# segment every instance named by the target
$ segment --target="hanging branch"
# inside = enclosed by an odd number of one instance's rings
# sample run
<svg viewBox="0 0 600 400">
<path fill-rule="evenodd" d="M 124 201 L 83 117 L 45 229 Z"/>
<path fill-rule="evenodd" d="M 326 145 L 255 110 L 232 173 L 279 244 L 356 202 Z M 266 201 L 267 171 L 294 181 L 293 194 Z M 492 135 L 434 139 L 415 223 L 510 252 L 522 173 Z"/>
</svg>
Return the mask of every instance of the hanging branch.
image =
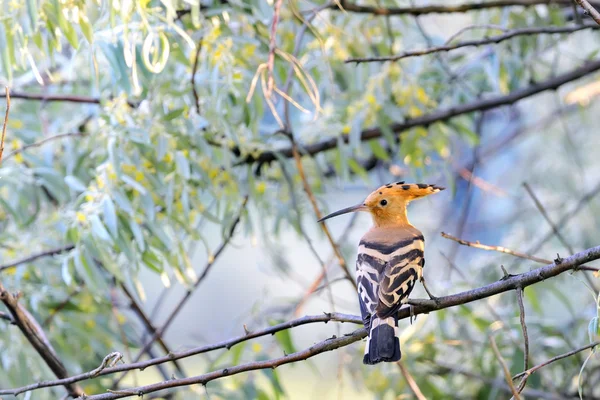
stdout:
<svg viewBox="0 0 600 400">
<path fill-rule="evenodd" d="M 450 45 L 450 44 L 420 50 L 406 51 L 396 55 L 375 57 L 366 57 L 362 58 L 358 57 L 345 59 L 345 63 L 362 63 L 396 61 L 407 58 L 421 56 L 434 53 L 447 52 L 466 47 L 477 46 L 482 46 L 490 44 L 497 44 L 512 38 L 520 36 L 546 34 L 561 34 L 577 32 L 586 29 L 599 29 L 600 25 L 595 24 L 558 27 L 525 28 L 512 30 L 500 35 L 489 37 L 483 39 L 469 40 Z"/>
</svg>

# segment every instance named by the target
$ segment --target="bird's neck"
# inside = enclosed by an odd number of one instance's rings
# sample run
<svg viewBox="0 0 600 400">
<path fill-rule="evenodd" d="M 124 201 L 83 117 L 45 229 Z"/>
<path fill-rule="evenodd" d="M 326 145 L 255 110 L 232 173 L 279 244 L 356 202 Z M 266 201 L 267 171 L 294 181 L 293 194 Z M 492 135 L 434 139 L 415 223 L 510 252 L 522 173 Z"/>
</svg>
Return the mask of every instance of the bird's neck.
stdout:
<svg viewBox="0 0 600 400">
<path fill-rule="evenodd" d="M 396 227 L 399 228 L 408 227 L 412 226 L 408 220 L 406 207 L 402 207 L 402 208 L 391 210 L 388 212 L 380 212 L 376 214 L 372 214 L 374 226 L 376 228 L 392 228 Z"/>
</svg>

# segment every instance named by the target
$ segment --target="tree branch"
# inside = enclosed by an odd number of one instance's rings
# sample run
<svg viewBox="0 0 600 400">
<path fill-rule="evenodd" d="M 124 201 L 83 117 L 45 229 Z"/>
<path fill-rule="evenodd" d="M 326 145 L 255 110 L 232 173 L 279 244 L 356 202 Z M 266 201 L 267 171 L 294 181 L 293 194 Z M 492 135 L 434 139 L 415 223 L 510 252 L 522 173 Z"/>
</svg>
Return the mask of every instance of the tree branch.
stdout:
<svg viewBox="0 0 600 400">
<path fill-rule="evenodd" d="M 148 367 L 165 363 L 220 349 L 229 349 L 235 345 L 245 341 L 264 336 L 272 335 L 280 331 L 286 330 L 294 327 L 312 323 L 326 323 L 330 321 L 345 322 L 353 323 L 362 325 L 362 320 L 359 316 L 337 313 L 325 313 L 325 314 L 313 316 L 307 316 L 272 326 L 231 339 L 217 343 L 195 348 L 140 362 L 119 365 L 102 370 L 95 376 L 102 376 L 136 369 L 143 370 Z M 28 391 L 67 384 L 87 380 L 92 378 L 91 371 L 64 379 L 41 382 L 19 388 L 6 390 L 0 390 L 0 395 L 17 395 Z"/>
<path fill-rule="evenodd" d="M 11 315 L 14 322 L 55 375 L 60 379 L 66 378 L 68 374 L 64 365 L 60 360 L 41 327 L 34 318 L 22 305 L 18 303 L 18 295 L 14 295 L 7 291 L 0 282 L 0 300 L 4 303 Z M 74 397 L 79 396 L 84 392 L 76 385 L 69 383 L 64 385 L 70 395 Z"/>
<path fill-rule="evenodd" d="M 230 228 L 228 234 L 220 245 L 215 253 L 209 261 L 200 275 L 195 282 L 193 288 L 187 291 L 175 307 L 163 325 L 153 333 L 153 334 L 138 353 L 134 360 L 134 363 L 138 362 L 142 356 L 152 345 L 168 328 L 178 314 L 189 299 L 194 291 L 207 276 L 210 270 L 220 255 L 229 243 L 234 233 L 236 226 L 240 222 L 242 214 L 247 204 L 248 196 L 246 196 L 243 201 L 239 211 Z M 126 374 L 124 374 L 119 378 L 117 379 L 114 385 L 118 384 L 122 380 Z"/>
<path fill-rule="evenodd" d="M 585 11 L 588 14 L 593 18 L 596 23 L 600 25 L 600 14 L 588 1 L 584 0 L 575 0 L 575 2 L 581 6 Z"/>
<path fill-rule="evenodd" d="M 507 383 L 510 388 L 515 400 L 520 400 L 520 396 L 512 381 L 511 377 L 510 372 L 507 365 L 498 348 L 493 335 L 490 335 L 490 341 L 492 349 L 501 366 Z"/>
<path fill-rule="evenodd" d="M 100 98 L 65 94 L 36 94 L 20 92 L 11 92 L 10 97 L 14 99 L 33 100 L 47 102 L 56 102 L 54 101 L 63 102 L 81 103 L 92 104 L 100 104 L 101 102 Z M 1 95 L 0 93 L 0 98 L 6 97 L 6 95 Z"/>
<path fill-rule="evenodd" d="M 428 400 L 423 394 L 416 382 L 402 361 L 398 361 L 397 364 L 401 373 L 406 381 L 409 387 L 415 396 L 419 400 Z"/>
<path fill-rule="evenodd" d="M 522 88 L 505 95 L 491 97 L 444 109 L 440 109 L 428 114 L 415 118 L 391 124 L 388 128 L 398 135 L 412 128 L 420 126 L 427 126 L 437 122 L 445 121 L 458 116 L 478 111 L 483 111 L 515 103 L 522 99 L 527 98 L 548 90 L 554 90 L 565 84 L 581 78 L 600 69 L 600 60 L 594 60 L 569 72 L 551 78 L 545 81 Z M 276 161 L 278 157 L 293 158 L 293 150 L 290 146 L 278 150 L 266 151 L 258 155 L 249 154 L 239 161 L 237 165 L 257 163 L 262 164 Z M 340 141 L 347 144 L 350 140 L 346 134 L 342 138 L 334 137 L 318 142 L 302 146 L 303 154 L 311 156 L 336 148 Z M 366 141 L 382 137 L 383 133 L 381 128 L 374 127 L 361 131 L 360 141 Z M 234 147 L 229 150 L 240 155 L 240 148 Z"/>
<path fill-rule="evenodd" d="M 439 5 L 404 7 L 393 7 L 387 8 L 376 6 L 364 6 L 344 1 L 341 2 L 343 11 L 356 13 L 371 14 L 378 16 L 406 15 L 417 16 L 427 14 L 461 13 L 493 8 L 500 8 L 514 6 L 519 6 L 528 7 L 538 5 L 549 5 L 553 4 L 567 6 L 571 6 L 571 0 L 498 0 L 494 1 L 480 2 L 454 5 Z M 341 9 L 336 5 L 329 7 L 335 10 Z"/>
<path fill-rule="evenodd" d="M 527 35 L 571 33 L 587 29 L 599 29 L 600 26 L 596 24 L 557 27 L 543 27 L 518 29 L 512 30 L 500 35 L 489 37 L 483 39 L 469 40 L 450 45 L 450 44 L 420 50 L 406 51 L 396 55 L 376 57 L 367 57 L 361 58 L 359 57 L 346 59 L 344 63 L 360 63 L 377 62 L 396 61 L 407 58 L 421 56 L 434 53 L 452 51 L 461 48 L 475 46 L 481 46 L 491 44 L 496 44 L 515 37 Z"/>
<path fill-rule="evenodd" d="M 475 248 L 491 251 L 494 251 L 512 255 L 516 257 L 527 259 L 537 262 L 547 264 L 551 263 L 552 261 L 511 250 L 505 247 L 501 246 L 495 246 L 482 244 L 479 242 L 472 242 L 461 239 L 441 231 L 441 236 L 447 239 L 452 240 L 462 245 Z"/>
<path fill-rule="evenodd" d="M 414 316 L 469 303 L 519 288 L 524 288 L 558 275 L 586 263 L 600 258 L 600 245 L 563 259 L 558 263 L 550 264 L 521 274 L 509 276 L 485 286 L 432 300 L 413 300 L 408 303 L 413 306 L 402 308 L 398 314 L 399 319 L 405 319 Z M 194 377 L 164 382 L 116 393 L 110 393 L 94 396 L 87 399 L 113 399 L 148 393 L 172 387 L 201 383 L 227 376 L 255 369 L 276 367 L 283 364 L 308 358 L 325 351 L 348 345 L 361 339 L 367 335 L 364 328 L 341 338 L 329 339 L 305 350 L 274 360 L 246 364 Z M 362 319 L 358 316 L 335 313 L 323 314 L 325 315 L 308 316 L 270 327 L 260 331 L 254 332 L 226 341 L 140 362 L 126 364 L 104 369 L 98 376 L 137 369 L 144 369 L 151 366 L 219 349 L 230 348 L 234 345 L 258 337 L 268 335 L 297 326 L 312 323 L 334 321 L 362 324 Z M 32 390 L 77 382 L 90 379 L 90 373 L 83 373 L 69 378 L 37 383 L 25 387 L 0 391 L 0 395 L 14 395 Z"/>
<path fill-rule="evenodd" d="M 147 314 L 146 314 L 133 295 L 125 285 L 121 282 L 120 287 L 125 295 L 129 301 L 131 310 L 135 313 L 143 324 L 147 332 L 153 335 L 157 334 L 157 329 L 155 328 Z M 160 334 L 158 334 L 156 340 L 160 346 L 167 355 L 172 353 L 170 349 Z M 182 376 L 186 375 L 184 371 L 182 366 L 176 361 L 178 360 L 173 360 L 173 363 L 178 373 Z"/>
<path fill-rule="evenodd" d="M 512 378 L 513 380 L 522 377 L 527 377 L 534 373 L 538 370 L 554 362 L 571 356 L 578 353 L 594 347 L 600 345 L 600 341 L 595 342 L 571 351 L 557 356 L 543 362 L 516 375 Z"/>
<path fill-rule="evenodd" d="M 74 245 L 65 245 L 67 246 L 60 247 L 34 254 L 21 259 L 10 262 L 8 264 L 0 265 L 0 272 L 7 269 L 31 262 L 44 257 L 57 255 L 74 249 Z"/>
<path fill-rule="evenodd" d="M 87 134 L 83 132 L 74 132 L 70 133 L 60 134 L 48 137 L 36 142 L 29 144 L 23 146 L 8 153 L 4 160 L 6 160 L 28 149 L 42 146 L 43 144 L 59 139 L 70 137 L 81 137 Z"/>
<path fill-rule="evenodd" d="M 522 330 L 524 343 L 524 368 L 526 371 L 529 367 L 529 340 L 526 322 L 525 319 L 525 312 L 523 298 L 524 291 L 521 287 L 516 289 L 517 294 L 517 298 L 519 307 L 519 312 L 520 322 Z M 526 385 L 527 377 L 525 376 L 518 386 L 517 391 L 519 393 L 521 393 Z"/>
</svg>

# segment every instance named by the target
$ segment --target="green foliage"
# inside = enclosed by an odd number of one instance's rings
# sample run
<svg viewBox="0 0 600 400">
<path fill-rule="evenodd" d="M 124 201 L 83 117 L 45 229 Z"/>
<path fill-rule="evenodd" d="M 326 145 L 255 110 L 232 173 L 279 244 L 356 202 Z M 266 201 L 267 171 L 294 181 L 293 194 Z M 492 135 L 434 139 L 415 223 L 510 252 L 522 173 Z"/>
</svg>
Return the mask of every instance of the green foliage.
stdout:
<svg viewBox="0 0 600 400">
<path fill-rule="evenodd" d="M 38 321 L 50 321 L 43 329 L 71 374 L 92 370 L 115 346 L 139 349 L 141 342 L 136 317 L 117 308 L 110 293 L 120 284 L 132 289 L 142 303 L 150 296 L 141 276 L 150 271 L 166 286 L 180 285 L 189 290 L 200 272 L 193 260 L 196 245 L 206 250 L 195 258 L 214 259 L 214 236 L 226 237 L 245 195 L 250 196 L 249 211 L 243 213 L 241 235 L 252 243 L 260 237 L 272 275 L 300 281 L 286 250 L 297 245 L 279 242 L 281 234 L 292 226 L 295 240 L 303 243 L 308 219 L 315 220 L 294 160 L 277 151 L 273 163 L 246 162 L 291 146 L 289 139 L 278 132 L 288 117 L 302 155 L 305 146 L 331 139 L 337 147 L 302 159 L 309 184 L 318 195 L 335 182 L 356 182 L 370 187 L 382 182 L 367 161 L 376 159 L 389 181 L 405 175 L 422 179 L 446 180 L 455 193 L 456 161 L 484 141 L 476 113 L 396 133 L 393 125 L 493 95 L 502 95 L 549 77 L 553 62 L 545 51 L 564 45 L 568 38 L 528 35 L 496 45 L 488 55 L 455 52 L 388 63 L 344 64 L 345 58 L 389 54 L 428 45 L 411 17 L 386 18 L 328 9 L 312 20 L 308 11 L 325 3 L 284 1 L 277 32 L 273 79 L 276 90 L 269 92 L 268 59 L 273 5 L 267 1 L 99 0 L 29 0 L 0 2 L 0 78 L 16 93 L 70 94 L 82 102 L 31 102 L 13 98 L 0 177 L 0 259 L 3 264 L 41 250 L 73 244 L 72 250 L 0 272 L 3 285 L 24 292 L 22 302 Z M 499 343 L 514 373 L 522 368 L 520 328 L 512 319 L 499 327 L 488 307 L 511 319 L 518 308 L 491 302 L 487 305 L 463 306 L 431 315 L 403 353 L 409 369 L 428 398 L 442 398 L 450 392 L 461 398 L 502 398 L 507 394 L 485 381 L 502 376 L 492 353 L 481 341 L 495 328 L 507 335 Z M 535 344 L 536 362 L 573 348 L 566 338 L 599 340 L 598 316 L 575 317 L 567 333 L 560 322 L 539 322 L 548 316 L 546 301 L 557 301 L 574 317 L 582 308 L 559 287 L 525 290 L 531 336 L 544 335 L 545 341 Z M 53 378 L 51 373 L 17 329 L 0 321 L 0 387 L 7 388 Z M 255 375 L 237 375 L 229 384 L 211 383 L 208 390 L 217 398 L 276 399 L 290 397 L 285 370 L 265 370 Z M 406 396 L 411 390 L 394 368 L 359 369 L 360 351 L 350 350 L 353 362 L 339 362 L 357 391 L 371 391 L 377 398 Z M 202 359 L 203 367 L 222 367 L 289 354 L 302 348 L 293 331 L 277 332 L 269 345 L 241 343 L 215 357 Z M 500 24 L 508 29 L 568 23 L 558 7 L 494 9 L 473 13 L 470 23 Z M 573 365 L 565 363 L 531 377 L 527 387 L 542 389 L 551 381 L 575 394 Z M 473 271 L 473 282 L 489 282 L 500 277 L 489 270 Z M 64 391 L 59 387 L 34 393 L 34 398 L 58 398 Z M 96 393 L 110 386 L 110 379 L 90 382 L 84 389 Z M 378 128 L 382 137 L 365 142 L 360 134 Z M 483 379 L 466 379 L 459 368 L 477 371 Z M 281 92 L 289 88 L 289 114 Z M 584 362 L 578 390 L 585 386 Z M 442 44 L 445 38 L 432 36 L 432 44 Z M 596 49 L 579 54 L 594 58 Z M 275 317 L 289 320 L 291 313 Z"/>
</svg>

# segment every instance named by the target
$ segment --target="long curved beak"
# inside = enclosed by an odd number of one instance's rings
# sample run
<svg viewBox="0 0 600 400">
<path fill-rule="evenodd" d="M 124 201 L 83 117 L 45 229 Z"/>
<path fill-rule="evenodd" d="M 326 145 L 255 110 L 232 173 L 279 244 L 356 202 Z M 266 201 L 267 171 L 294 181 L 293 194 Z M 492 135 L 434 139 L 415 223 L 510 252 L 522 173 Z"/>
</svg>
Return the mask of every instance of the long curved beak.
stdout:
<svg viewBox="0 0 600 400">
<path fill-rule="evenodd" d="M 317 222 L 322 222 L 333 217 L 334 217 L 348 213 L 360 211 L 365 211 L 367 210 L 367 206 L 363 204 L 360 204 L 346 208 L 340 210 L 332 213 L 318 220 Z"/>
</svg>

